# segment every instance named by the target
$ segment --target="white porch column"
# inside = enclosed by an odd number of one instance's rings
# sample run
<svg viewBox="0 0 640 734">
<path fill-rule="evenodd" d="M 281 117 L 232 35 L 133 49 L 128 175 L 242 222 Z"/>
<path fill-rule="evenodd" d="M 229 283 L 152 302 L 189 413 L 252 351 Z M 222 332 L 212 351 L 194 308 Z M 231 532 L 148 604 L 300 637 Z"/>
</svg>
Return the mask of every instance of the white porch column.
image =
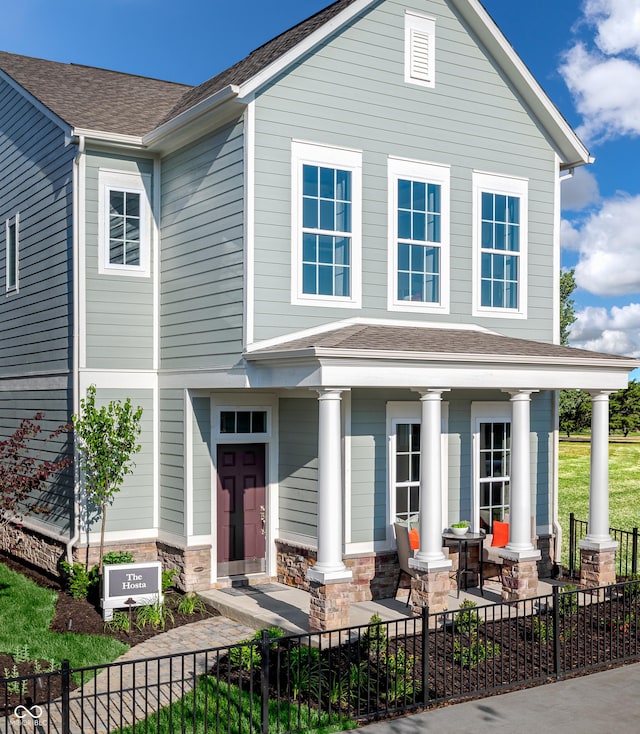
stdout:
<svg viewBox="0 0 640 734">
<path fill-rule="evenodd" d="M 347 581 L 352 578 L 352 572 L 346 568 L 342 560 L 343 540 L 343 507 L 341 401 L 342 389 L 318 389 L 319 396 L 318 457 L 318 480 L 317 563 L 306 573 L 310 580 L 323 584 Z"/>
<path fill-rule="evenodd" d="M 591 449 L 590 462 L 590 488 L 588 533 L 584 540 L 591 543 L 611 545 L 609 509 L 609 472 L 608 468 L 609 448 L 609 392 L 599 392 L 592 395 Z"/>
<path fill-rule="evenodd" d="M 442 488 L 441 453 L 442 449 L 441 412 L 442 395 L 445 390 L 438 389 L 420 392 L 421 410 L 420 471 L 420 507 L 419 511 L 420 525 L 420 547 L 414 558 L 409 560 L 410 566 L 426 569 L 451 567 L 451 562 L 442 553 Z"/>
<path fill-rule="evenodd" d="M 523 390 L 511 393 L 512 414 L 511 429 L 511 460 L 509 518 L 509 541 L 505 549 L 512 560 L 529 560 L 540 558 L 540 552 L 533 548 L 531 534 L 531 482 L 530 417 L 530 406 L 532 390 Z"/>
</svg>

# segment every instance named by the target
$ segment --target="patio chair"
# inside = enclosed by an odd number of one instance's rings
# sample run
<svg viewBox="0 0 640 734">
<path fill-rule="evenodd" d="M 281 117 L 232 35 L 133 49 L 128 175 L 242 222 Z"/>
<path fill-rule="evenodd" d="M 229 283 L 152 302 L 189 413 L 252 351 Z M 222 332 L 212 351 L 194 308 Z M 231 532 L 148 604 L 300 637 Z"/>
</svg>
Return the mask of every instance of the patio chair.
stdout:
<svg viewBox="0 0 640 734">
<path fill-rule="evenodd" d="M 485 570 L 483 574 L 483 579 L 492 579 L 496 578 L 502 583 L 503 579 L 502 574 L 503 560 L 500 555 L 500 551 L 503 546 L 493 546 L 493 533 L 486 534 L 483 546 L 483 566 Z M 531 517 L 531 536 L 534 547 L 537 547 L 536 521 L 534 517 Z M 504 522 L 509 523 L 509 515 L 505 513 Z"/>
<path fill-rule="evenodd" d="M 414 555 L 410 548 L 409 535 L 409 530 L 406 524 L 394 523 L 399 568 L 399 572 L 396 586 L 394 594 L 394 600 L 397 595 L 403 573 L 411 579 L 416 576 L 416 570 L 409 567 L 408 559 Z M 406 606 L 409 606 L 411 598 L 411 586 L 407 600 Z"/>
</svg>

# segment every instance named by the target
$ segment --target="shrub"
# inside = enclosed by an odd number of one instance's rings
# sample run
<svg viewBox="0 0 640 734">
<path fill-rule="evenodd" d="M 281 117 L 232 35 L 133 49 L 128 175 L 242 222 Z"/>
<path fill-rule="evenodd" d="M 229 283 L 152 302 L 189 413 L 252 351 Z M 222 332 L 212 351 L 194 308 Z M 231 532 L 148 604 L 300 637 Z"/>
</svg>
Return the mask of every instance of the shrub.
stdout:
<svg viewBox="0 0 640 734">
<path fill-rule="evenodd" d="M 71 564 L 66 561 L 62 561 L 60 565 L 66 577 L 67 585 L 69 592 L 74 599 L 86 599 L 91 589 L 97 585 L 99 578 L 97 565 L 88 570 L 84 563 L 77 563 Z"/>
<path fill-rule="evenodd" d="M 293 646 L 286 654 L 284 664 L 290 686 L 291 698 L 296 699 L 302 694 L 312 698 L 318 698 L 323 688 L 327 686 L 323 673 L 319 650 L 315 648 L 304 646 Z"/>
<path fill-rule="evenodd" d="M 373 614 L 369 621 L 369 626 L 362 635 L 362 642 L 367 653 L 372 657 L 378 657 L 385 654 L 387 646 L 387 635 L 386 628 L 382 623 L 382 618 L 377 614 Z"/>
<path fill-rule="evenodd" d="M 173 579 L 178 573 L 178 569 L 163 569 L 161 573 L 161 579 L 162 591 L 163 593 L 169 590 L 173 585 Z"/>
<path fill-rule="evenodd" d="M 246 671 L 253 670 L 260 670 L 262 665 L 262 660 L 258 643 L 262 638 L 263 630 L 258 630 L 251 638 L 242 641 L 230 649 L 229 662 L 235 668 Z M 266 629 L 270 640 L 276 640 L 284 636 L 284 632 L 280 627 L 273 626 Z M 271 648 L 275 649 L 275 643 L 272 643 Z"/>
<path fill-rule="evenodd" d="M 545 642 L 553 639 L 553 627 L 551 623 L 540 617 L 534 617 L 532 621 L 532 631 L 534 638 Z"/>
<path fill-rule="evenodd" d="M 136 625 L 139 629 L 143 629 L 148 625 L 154 629 L 165 629 L 167 623 L 173 623 L 174 618 L 170 609 L 162 602 L 158 600 L 153 604 L 139 607 L 136 612 Z"/>
<path fill-rule="evenodd" d="M 473 635 L 468 643 L 464 643 L 459 639 L 454 640 L 454 660 L 459 663 L 464 667 L 474 667 L 486 660 L 490 660 L 499 655 L 501 651 L 498 644 L 487 641 L 481 641 L 477 635 Z"/>
<path fill-rule="evenodd" d="M 631 574 L 628 578 L 626 583 L 622 587 L 623 598 L 627 601 L 634 601 L 640 597 L 640 574 Z"/>
<path fill-rule="evenodd" d="M 578 597 L 576 592 L 580 588 L 574 584 L 566 584 L 563 588 L 558 597 L 559 609 L 559 614 L 562 616 L 569 616 L 576 613 L 578 609 Z"/>
<path fill-rule="evenodd" d="M 192 615 L 196 613 L 206 613 L 206 607 L 204 601 L 195 592 L 190 592 L 180 597 L 176 606 L 176 609 L 178 613 L 186 615 Z"/>
<path fill-rule="evenodd" d="M 130 632 L 130 622 L 129 613 L 117 610 L 113 612 L 113 616 L 111 620 L 105 622 L 104 625 L 105 629 L 114 632 Z"/>
<path fill-rule="evenodd" d="M 132 553 L 128 551 L 109 551 L 103 555 L 103 565 L 113 565 L 133 563 L 135 561 Z"/>
<path fill-rule="evenodd" d="M 412 697 L 416 689 L 416 684 L 414 674 L 414 656 L 411 655 L 407 656 L 404 648 L 398 648 L 395 654 L 387 656 L 387 665 L 389 676 L 389 684 L 386 691 L 385 697 L 388 703 L 392 704 L 404 702 Z"/>
<path fill-rule="evenodd" d="M 460 611 L 456 614 L 455 621 L 455 627 L 456 631 L 462 634 L 473 634 L 476 629 L 483 623 L 481 617 L 475 609 L 477 606 L 476 602 L 469 600 L 464 600 L 460 606 Z"/>
</svg>

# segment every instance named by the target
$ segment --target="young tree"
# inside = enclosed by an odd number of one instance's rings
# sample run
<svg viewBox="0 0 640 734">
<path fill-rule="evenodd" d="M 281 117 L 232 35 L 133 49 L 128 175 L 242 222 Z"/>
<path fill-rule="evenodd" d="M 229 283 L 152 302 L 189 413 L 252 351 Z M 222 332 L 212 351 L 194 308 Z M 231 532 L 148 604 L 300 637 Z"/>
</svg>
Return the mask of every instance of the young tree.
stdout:
<svg viewBox="0 0 640 734">
<path fill-rule="evenodd" d="M 561 273 L 560 278 L 560 341 L 561 345 L 567 346 L 569 339 L 569 328 L 576 320 L 575 310 L 574 307 L 575 303 L 571 296 L 576 287 L 575 274 L 575 270 L 572 269 Z"/>
<path fill-rule="evenodd" d="M 141 430 L 140 421 L 142 414 L 142 407 L 133 408 L 129 398 L 123 403 L 119 401 L 111 401 L 99 408 L 96 405 L 96 389 L 94 384 L 87 389 L 86 397 L 80 400 L 80 415 L 73 415 L 73 425 L 78 444 L 80 462 L 86 495 L 99 511 L 101 516 L 101 530 L 99 556 L 99 573 L 102 573 L 102 562 L 104 550 L 104 538 L 108 505 L 112 503 L 121 486 L 126 475 L 132 473 L 135 465 L 131 457 L 141 449 L 138 439 Z"/>
<path fill-rule="evenodd" d="M 0 442 L 0 529 L 13 521 L 19 521 L 27 514 L 36 514 L 48 511 L 38 496 L 45 487 L 46 483 L 71 463 L 71 456 L 63 456 L 54 460 L 38 459 L 33 455 L 33 443 L 38 440 L 42 442 L 41 447 L 46 449 L 47 442 L 52 441 L 70 429 L 70 425 L 62 425 L 47 436 L 43 437 L 40 422 L 44 417 L 44 413 L 36 413 L 32 419 L 28 418 L 23 419 L 18 427 L 10 437 Z"/>
</svg>

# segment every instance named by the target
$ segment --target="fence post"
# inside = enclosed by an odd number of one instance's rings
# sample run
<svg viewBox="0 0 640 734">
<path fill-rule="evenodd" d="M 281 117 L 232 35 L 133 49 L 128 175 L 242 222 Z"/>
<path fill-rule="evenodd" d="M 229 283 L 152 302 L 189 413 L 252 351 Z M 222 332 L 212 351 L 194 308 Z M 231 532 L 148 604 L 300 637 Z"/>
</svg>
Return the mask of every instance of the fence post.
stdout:
<svg viewBox="0 0 640 734">
<path fill-rule="evenodd" d="M 261 706 L 262 734 L 268 734 L 269 726 L 269 668 L 270 638 L 269 631 L 265 629 L 262 633 L 260 644 L 261 660 L 262 664 L 261 669 Z"/>
<path fill-rule="evenodd" d="M 637 564 L 638 546 L 638 528 L 634 526 L 633 531 L 632 544 L 632 574 L 635 575 L 637 574 L 637 570 L 638 562 Z"/>
<path fill-rule="evenodd" d="M 570 514 L 570 526 L 569 549 L 569 574 L 570 578 L 575 578 L 575 548 L 576 538 L 575 519 L 575 515 L 572 511 Z"/>
<path fill-rule="evenodd" d="M 553 598 L 552 628 L 553 654 L 553 671 L 556 678 L 560 678 L 560 668 L 561 664 L 560 655 L 560 594 L 558 586 L 553 586 L 552 590 Z"/>
<path fill-rule="evenodd" d="M 422 606 L 422 684 L 423 699 L 422 704 L 427 707 L 430 699 L 429 694 L 429 606 Z"/>
<path fill-rule="evenodd" d="M 62 734 L 70 734 L 70 665 L 69 660 L 66 659 L 61 662 L 61 683 L 62 687 L 61 698 L 61 728 Z"/>
</svg>

